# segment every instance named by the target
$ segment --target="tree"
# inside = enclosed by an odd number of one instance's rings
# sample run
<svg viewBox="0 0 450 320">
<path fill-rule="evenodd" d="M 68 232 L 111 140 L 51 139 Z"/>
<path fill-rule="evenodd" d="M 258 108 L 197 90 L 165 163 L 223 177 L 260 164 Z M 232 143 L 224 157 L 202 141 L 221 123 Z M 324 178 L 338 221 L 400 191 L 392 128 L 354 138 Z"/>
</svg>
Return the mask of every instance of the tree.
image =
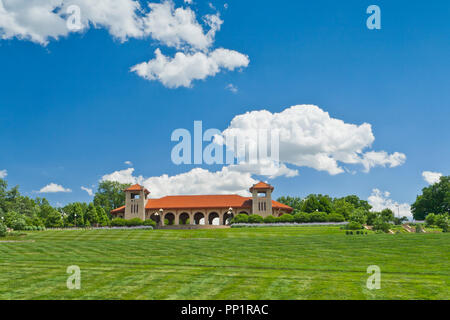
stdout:
<svg viewBox="0 0 450 320">
<path fill-rule="evenodd" d="M 361 200 L 358 196 L 354 195 L 350 195 L 342 198 L 340 198 L 346 201 L 347 203 L 351 203 L 355 209 L 362 208 L 367 211 L 368 211 L 373 208 L 372 207 L 366 200 Z"/>
<path fill-rule="evenodd" d="M 385 209 L 384 209 L 380 212 L 380 216 L 385 222 L 389 222 L 394 220 L 394 213 L 391 209 L 387 208 Z"/>
<path fill-rule="evenodd" d="M 63 220 L 61 216 L 60 212 L 53 208 L 48 214 L 44 222 L 46 227 L 51 228 L 58 228 L 63 227 Z"/>
<path fill-rule="evenodd" d="M 10 228 L 16 230 L 23 230 L 25 227 L 26 223 L 24 217 L 18 213 L 14 211 L 9 211 L 4 217 L 5 224 Z"/>
<path fill-rule="evenodd" d="M 413 214 L 414 219 L 419 220 L 424 220 L 427 215 L 432 212 L 437 214 L 450 213 L 450 176 L 442 176 L 439 182 L 429 186 L 422 189 L 422 194 L 417 196 L 416 200 L 411 206 L 411 210 Z"/>
<path fill-rule="evenodd" d="M 367 211 L 363 208 L 358 208 L 353 211 L 349 218 L 350 221 L 353 221 L 358 223 L 361 224 L 361 225 L 366 223 L 367 221 Z"/>
<path fill-rule="evenodd" d="M 355 209 L 355 208 L 352 203 L 348 202 L 341 198 L 342 199 L 335 199 L 332 206 L 333 208 L 333 212 L 335 212 L 345 217 L 345 219 L 348 219 L 351 214 Z"/>
<path fill-rule="evenodd" d="M 68 225 L 79 226 L 83 226 L 84 224 L 84 217 L 85 213 L 83 204 L 78 202 L 74 203 L 72 203 L 64 207 L 62 210 L 66 215 L 66 220 Z"/>
<path fill-rule="evenodd" d="M 277 201 L 291 207 L 295 210 L 301 210 L 302 204 L 302 199 L 299 197 L 281 196 L 283 197 L 278 198 Z"/>
<path fill-rule="evenodd" d="M 86 223 L 87 225 L 87 221 L 91 222 L 89 223 L 95 226 L 96 225 L 99 223 L 98 215 L 96 209 L 96 207 L 91 203 L 88 208 L 85 215 Z"/>
<path fill-rule="evenodd" d="M 7 232 L 7 229 L 5 224 L 0 220 L 0 237 L 5 237 Z"/>
<path fill-rule="evenodd" d="M 320 211 L 318 212 L 323 212 L 330 213 L 332 210 L 332 200 L 328 195 L 324 195 L 318 194 L 319 195 L 312 194 L 303 200 L 302 206 L 300 211 L 306 212 L 310 213 Z"/>
<path fill-rule="evenodd" d="M 98 223 L 102 226 L 108 226 L 110 222 L 108 216 L 105 211 L 102 207 L 96 207 L 96 209 L 98 216 Z"/>
<path fill-rule="evenodd" d="M 131 185 L 129 184 L 122 184 L 118 182 L 106 181 L 102 181 L 99 185 L 98 189 L 94 197 L 94 201 L 93 202 L 95 206 L 100 206 L 109 214 L 110 211 L 124 205 L 125 203 L 125 194 L 123 191 Z"/>
</svg>

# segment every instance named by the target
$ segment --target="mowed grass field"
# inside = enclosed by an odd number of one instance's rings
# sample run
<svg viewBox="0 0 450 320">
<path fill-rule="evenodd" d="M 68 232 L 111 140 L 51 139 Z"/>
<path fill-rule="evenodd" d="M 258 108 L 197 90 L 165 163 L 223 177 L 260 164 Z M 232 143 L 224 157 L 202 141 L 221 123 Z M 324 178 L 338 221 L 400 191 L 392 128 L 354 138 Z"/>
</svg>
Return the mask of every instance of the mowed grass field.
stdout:
<svg viewBox="0 0 450 320">
<path fill-rule="evenodd" d="M 79 230 L 29 232 L 17 242 L 0 242 L 0 299 L 257 299 L 450 299 L 450 234 L 377 234 L 348 236 L 336 226 L 303 226 L 299 227 L 257 228 L 212 230 Z M 367 268 L 371 265 L 378 265 L 381 270 L 381 290 L 366 289 Z M 81 290 L 67 290 L 66 282 L 69 275 L 65 270 L 72 265 L 78 265 L 81 269 Z"/>
</svg>

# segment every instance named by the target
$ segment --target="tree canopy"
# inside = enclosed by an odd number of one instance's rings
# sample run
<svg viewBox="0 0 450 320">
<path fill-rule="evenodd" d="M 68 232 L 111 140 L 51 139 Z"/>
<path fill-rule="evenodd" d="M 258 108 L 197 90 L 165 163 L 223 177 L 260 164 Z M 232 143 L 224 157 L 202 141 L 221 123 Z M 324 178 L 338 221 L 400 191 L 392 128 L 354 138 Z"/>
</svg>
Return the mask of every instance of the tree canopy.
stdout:
<svg viewBox="0 0 450 320">
<path fill-rule="evenodd" d="M 95 195 L 93 202 L 95 206 L 102 207 L 108 214 L 112 210 L 124 205 L 125 203 L 125 194 L 123 191 L 131 185 L 129 184 L 122 184 L 118 182 L 106 181 L 102 181 L 99 185 L 98 190 Z"/>
<path fill-rule="evenodd" d="M 411 209 L 414 219 L 419 220 L 424 220 L 429 213 L 442 214 L 446 213 L 450 213 L 450 176 L 442 176 L 439 182 L 429 186 L 422 189 L 422 194 L 417 196 L 416 201 L 412 204 Z"/>
</svg>

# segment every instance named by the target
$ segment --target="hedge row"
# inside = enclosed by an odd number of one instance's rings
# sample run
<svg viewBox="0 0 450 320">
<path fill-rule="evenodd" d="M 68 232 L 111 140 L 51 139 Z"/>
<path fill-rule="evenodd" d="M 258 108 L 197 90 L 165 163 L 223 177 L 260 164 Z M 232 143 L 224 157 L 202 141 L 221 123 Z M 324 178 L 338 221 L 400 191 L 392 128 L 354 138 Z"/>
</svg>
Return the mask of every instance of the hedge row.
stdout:
<svg viewBox="0 0 450 320">
<path fill-rule="evenodd" d="M 346 219 L 341 214 L 333 213 L 328 214 L 323 212 L 307 213 L 301 212 L 293 215 L 289 214 L 285 214 L 280 217 L 269 216 L 265 218 L 258 215 L 252 215 L 240 214 L 233 218 L 231 222 L 232 224 L 237 223 L 276 223 L 287 223 L 294 222 L 298 223 L 321 222 L 342 222 Z"/>
<path fill-rule="evenodd" d="M 111 221 L 111 226 L 116 227 L 126 227 L 145 226 L 150 226 L 154 227 L 156 226 L 156 222 L 150 219 L 144 221 L 138 218 L 134 218 L 129 220 L 126 220 L 122 218 L 116 218 Z"/>
</svg>

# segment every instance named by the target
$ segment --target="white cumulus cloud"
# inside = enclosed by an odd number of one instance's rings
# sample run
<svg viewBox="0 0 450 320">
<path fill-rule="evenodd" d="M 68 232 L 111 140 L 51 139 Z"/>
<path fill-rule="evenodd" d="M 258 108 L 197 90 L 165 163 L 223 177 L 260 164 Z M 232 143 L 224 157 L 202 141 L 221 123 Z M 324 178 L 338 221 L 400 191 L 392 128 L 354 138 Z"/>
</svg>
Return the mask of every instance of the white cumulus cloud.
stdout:
<svg viewBox="0 0 450 320">
<path fill-rule="evenodd" d="M 67 27 L 68 16 L 72 16 L 72 12 L 68 14 L 67 9 L 72 5 L 80 7 L 80 16 L 81 30 L 87 29 L 91 26 L 98 28 L 106 28 L 110 34 L 123 41 L 131 37 L 140 37 L 144 35 L 142 24 L 142 19 L 138 15 L 140 8 L 139 2 L 132 0 L 98 0 L 94 1 L 88 0 L 0 0 L 0 35 L 2 39 L 6 39 L 17 38 L 23 40 L 28 40 L 46 46 L 51 38 L 56 40 L 78 30 L 73 30 Z"/>
<path fill-rule="evenodd" d="M 132 166 L 133 165 L 131 161 L 125 161 L 124 164 L 130 166 Z"/>
<path fill-rule="evenodd" d="M 443 174 L 438 172 L 426 171 L 422 172 L 422 174 L 423 177 L 426 182 L 431 185 L 436 183 L 440 181 L 440 179 Z"/>
<path fill-rule="evenodd" d="M 81 189 L 82 190 L 87 192 L 89 196 L 93 196 L 94 194 L 93 189 L 82 186 Z"/>
<path fill-rule="evenodd" d="M 0 179 L 4 179 L 7 175 L 7 170 L 0 170 Z"/>
<path fill-rule="evenodd" d="M 139 0 L 0 0 L 0 39 L 15 39 L 31 41 L 46 46 L 50 40 L 56 40 L 75 32 L 83 32 L 91 28 L 104 28 L 115 38 L 123 42 L 131 38 L 152 39 L 167 47 L 173 47 L 180 51 L 172 58 L 162 55 L 160 50 L 156 50 L 156 58 L 136 65 L 131 69 L 145 79 L 161 81 L 164 85 L 170 88 L 176 88 L 181 86 L 190 87 L 193 80 L 198 80 L 215 75 L 222 70 L 231 70 L 247 66 L 249 61 L 247 56 L 236 51 L 221 48 L 215 50 L 211 49 L 215 41 L 215 36 L 223 23 L 219 13 L 205 15 L 200 17 L 189 7 L 176 7 L 173 0 L 165 0 L 159 3 L 149 2 L 142 8 Z M 75 23 L 77 28 L 69 27 Z M 189 0 L 186 4 L 193 4 Z"/>
<path fill-rule="evenodd" d="M 72 190 L 67 188 L 64 188 L 63 186 L 53 183 L 51 183 L 47 185 L 39 190 L 39 193 L 65 193 L 72 192 Z"/>
<path fill-rule="evenodd" d="M 150 35 L 154 39 L 160 41 L 167 46 L 180 49 L 186 47 L 201 50 L 206 50 L 213 44 L 216 32 L 219 30 L 223 22 L 220 18 L 219 14 L 211 15 L 204 15 L 204 23 L 209 27 L 209 31 L 205 32 L 202 25 L 198 21 L 195 12 L 189 8 L 175 8 L 173 1 L 164 1 L 161 3 L 149 3 L 150 11 L 143 19 L 145 33 Z"/>
<path fill-rule="evenodd" d="M 386 208 L 391 209 L 394 213 L 397 218 L 399 214 L 401 218 L 404 216 L 411 220 L 412 216 L 410 204 L 404 203 L 400 203 L 393 201 L 390 197 L 390 193 L 386 191 L 384 193 L 378 189 L 373 189 L 371 194 L 368 199 L 369 203 L 372 207 L 371 211 L 381 211 Z"/>
<path fill-rule="evenodd" d="M 156 57 L 149 61 L 138 64 L 132 67 L 131 71 L 135 72 L 140 76 L 148 80 L 154 80 L 159 81 L 165 86 L 169 88 L 187 87 L 191 87 L 194 80 L 203 80 L 209 76 L 213 76 L 224 69 L 232 71 L 238 68 L 247 67 L 249 63 L 249 57 L 236 51 L 220 48 L 208 53 L 200 52 L 191 53 L 177 52 L 173 58 L 164 55 L 158 47 L 155 52 Z"/>
<path fill-rule="evenodd" d="M 134 168 L 127 169 L 113 172 L 102 177 L 102 181 L 116 181 L 122 183 L 129 183 L 133 184 L 138 183 L 146 187 L 151 193 L 151 197 L 156 198 L 168 195 L 190 195 L 213 194 L 239 194 L 245 196 L 249 196 L 249 187 L 258 182 L 251 177 L 250 173 L 242 173 L 228 169 L 227 167 L 223 167 L 220 171 L 212 172 L 205 169 L 199 168 L 192 169 L 191 171 L 171 176 L 165 174 L 160 176 L 144 178 L 143 176 L 133 176 Z"/>
<path fill-rule="evenodd" d="M 250 147 L 259 145 L 253 132 L 260 130 L 267 130 L 268 134 L 272 132 L 279 132 L 279 161 L 283 164 L 288 164 L 300 167 L 305 166 L 321 171 L 325 171 L 332 175 L 336 175 L 345 171 L 341 164 L 362 165 L 365 171 L 369 171 L 373 166 L 394 167 L 404 164 L 406 157 L 403 153 L 396 152 L 389 154 L 384 151 L 378 151 L 368 150 L 371 146 L 375 139 L 371 125 L 367 123 L 358 125 L 345 122 L 339 119 L 333 118 L 325 111 L 315 105 L 298 105 L 286 109 L 279 113 L 272 113 L 266 110 L 248 112 L 234 117 L 229 126 L 222 133 L 222 137 L 216 138 L 216 144 L 244 137 Z M 247 150 L 237 150 L 237 157 L 244 157 Z M 287 170 L 291 176 L 295 175 L 292 170 Z"/>
</svg>

